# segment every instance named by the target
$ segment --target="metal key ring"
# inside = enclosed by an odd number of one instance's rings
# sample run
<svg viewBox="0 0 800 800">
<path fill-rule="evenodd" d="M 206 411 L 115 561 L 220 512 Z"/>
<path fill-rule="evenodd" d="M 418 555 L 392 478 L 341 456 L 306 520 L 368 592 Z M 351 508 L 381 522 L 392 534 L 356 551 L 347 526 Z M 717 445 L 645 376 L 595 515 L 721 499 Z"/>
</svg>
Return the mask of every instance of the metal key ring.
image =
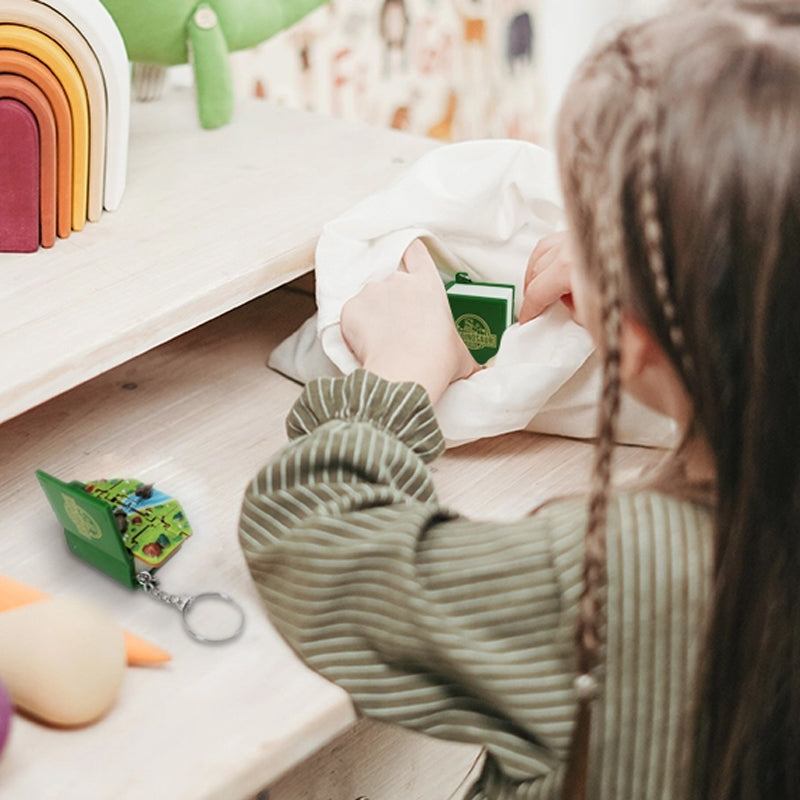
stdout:
<svg viewBox="0 0 800 800">
<path fill-rule="evenodd" d="M 245 623 L 245 614 L 240 605 L 228 595 L 220 592 L 207 592 L 188 597 L 181 608 L 182 623 L 185 630 L 192 638 L 201 643 L 214 645 L 226 643 L 232 641 L 240 636 L 244 629 Z M 202 634 L 191 625 L 189 618 L 192 608 L 202 600 L 221 602 L 227 605 L 238 613 L 238 625 L 232 633 L 221 637 L 211 637 Z"/>
<path fill-rule="evenodd" d="M 171 594 L 160 589 L 158 582 L 149 571 L 141 571 L 136 576 L 137 580 L 144 591 L 152 597 L 164 603 L 177 609 L 181 612 L 183 627 L 189 636 L 201 643 L 213 645 L 226 643 L 234 640 L 242 633 L 245 623 L 245 614 L 240 605 L 228 595 L 220 592 L 209 592 L 188 596 Z M 209 637 L 198 632 L 189 621 L 189 614 L 193 606 L 200 600 L 213 600 L 223 603 L 237 612 L 239 617 L 238 625 L 231 634 L 220 637 Z"/>
</svg>

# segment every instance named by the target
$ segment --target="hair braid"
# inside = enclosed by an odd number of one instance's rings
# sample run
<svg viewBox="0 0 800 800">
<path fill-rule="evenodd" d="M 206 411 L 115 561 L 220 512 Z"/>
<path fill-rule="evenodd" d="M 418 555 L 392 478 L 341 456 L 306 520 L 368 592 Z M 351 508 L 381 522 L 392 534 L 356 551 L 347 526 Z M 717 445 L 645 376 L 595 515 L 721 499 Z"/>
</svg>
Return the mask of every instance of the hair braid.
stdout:
<svg viewBox="0 0 800 800">
<path fill-rule="evenodd" d="M 585 537 L 582 592 L 579 601 L 576 637 L 578 656 L 578 673 L 575 684 L 579 705 L 564 791 L 564 798 L 586 797 L 588 757 L 591 724 L 591 702 L 597 692 L 596 672 L 600 663 L 605 622 L 606 534 L 608 502 L 612 479 L 612 466 L 621 396 L 620 364 L 621 352 L 622 291 L 626 257 L 623 235 L 622 206 L 623 185 L 607 175 L 599 187 L 589 186 L 586 177 L 595 171 L 588 168 L 591 157 L 585 145 L 576 147 L 574 154 L 575 172 L 585 177 L 574 185 L 584 212 L 594 207 L 593 248 L 598 270 L 603 337 L 602 386 L 598 418 L 597 439 Z M 681 354 L 685 353 L 682 330 L 678 323 L 675 305 L 672 301 L 663 253 L 663 235 L 658 216 L 658 205 L 655 190 L 656 120 L 651 108 L 651 97 L 642 89 L 635 105 L 639 120 L 638 205 L 645 239 L 648 262 L 675 348 Z M 622 58 L 628 74 L 639 75 L 633 67 L 627 40 L 624 35 L 598 54 L 598 60 Z M 581 169 L 584 158 L 588 163 Z"/>
<path fill-rule="evenodd" d="M 694 373 L 694 362 L 687 349 L 683 326 L 677 308 L 665 261 L 663 228 L 659 212 L 659 203 L 656 187 L 658 175 L 657 147 L 658 108 L 655 100 L 653 79 L 648 68 L 634 59 L 627 35 L 620 38 L 620 52 L 633 79 L 634 103 L 640 124 L 635 161 L 637 167 L 635 179 L 636 202 L 647 265 L 669 338 L 685 380 L 690 380 Z"/>
<path fill-rule="evenodd" d="M 586 534 L 586 549 L 584 565 L 584 583 L 580 604 L 578 627 L 579 665 L 581 673 L 589 673 L 598 664 L 603 622 L 603 603 L 602 596 L 605 573 L 605 526 L 612 467 L 616 425 L 620 403 L 620 358 L 621 290 L 623 251 L 617 198 L 611 195 L 607 186 L 597 203 L 597 254 L 603 265 L 599 281 L 601 297 L 601 319 L 604 335 L 601 403 L 599 410 L 597 439 Z"/>
<path fill-rule="evenodd" d="M 578 701 L 578 708 L 563 790 L 563 798 L 573 800 L 586 797 L 591 726 L 591 703 L 597 693 L 598 682 L 595 674 L 600 663 L 604 625 L 604 595 L 606 571 L 606 519 L 611 477 L 616 425 L 620 404 L 620 365 L 621 295 L 623 254 L 619 202 L 610 185 L 601 188 L 595 207 L 596 253 L 600 263 L 601 319 L 604 332 L 601 400 L 599 409 L 597 439 L 585 537 L 581 596 L 579 600 L 576 634 L 578 672 L 574 684 Z"/>
</svg>

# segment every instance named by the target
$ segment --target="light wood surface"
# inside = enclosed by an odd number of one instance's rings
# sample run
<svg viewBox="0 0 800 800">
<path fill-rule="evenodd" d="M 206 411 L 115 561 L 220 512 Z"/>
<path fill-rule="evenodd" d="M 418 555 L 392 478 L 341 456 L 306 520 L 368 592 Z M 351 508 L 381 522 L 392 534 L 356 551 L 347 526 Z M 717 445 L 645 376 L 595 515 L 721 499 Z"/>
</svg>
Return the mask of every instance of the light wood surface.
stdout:
<svg viewBox="0 0 800 800">
<path fill-rule="evenodd" d="M 480 774 L 485 755 L 479 746 L 434 739 L 412 731 L 366 718 L 361 719 L 323 749 L 294 769 L 266 791 L 260 793 L 252 800 L 462 800 Z"/>
<path fill-rule="evenodd" d="M 284 418 L 300 387 L 265 367 L 270 350 L 315 310 L 307 279 L 279 289 L 112 370 L 0 426 L 1 531 L 0 557 L 3 573 L 54 594 L 76 594 L 102 604 L 123 626 L 172 652 L 174 661 L 162 668 L 127 668 L 117 706 L 100 722 L 79 730 L 53 730 L 17 715 L 6 752 L 0 758 L 0 799 L 73 800 L 149 800 L 154 796 L 180 800 L 237 800 L 257 793 L 350 726 L 356 718 L 345 694 L 303 667 L 269 624 L 253 589 L 235 536 L 243 487 L 260 465 L 284 443 Z M 186 638 L 177 613 L 139 592 L 128 590 L 68 554 L 59 526 L 33 476 L 38 467 L 64 479 L 87 481 L 106 476 L 136 477 L 181 499 L 196 533 L 158 574 L 164 589 L 178 594 L 220 589 L 234 596 L 247 610 L 247 627 L 242 640 L 219 647 L 205 647 Z M 551 494 L 582 488 L 588 475 L 592 444 L 518 433 L 450 450 L 434 467 L 442 499 L 469 514 L 501 519 L 523 513 Z M 622 454 L 629 470 L 652 459 L 652 452 L 630 447 Z"/>
<path fill-rule="evenodd" d="M 0 422 L 17 414 L 213 318 L 311 269 L 315 244 L 323 224 L 387 182 L 406 165 L 436 145 L 432 140 L 274 106 L 259 100 L 238 103 L 233 123 L 210 132 L 198 126 L 192 89 L 174 89 L 162 101 L 134 104 L 132 109 L 127 188 L 118 209 L 47 249 L 31 254 L 0 254 Z"/>
<path fill-rule="evenodd" d="M 242 489 L 251 474 L 283 440 L 283 417 L 298 388 L 264 367 L 271 346 L 301 321 L 311 301 L 307 296 L 283 291 L 167 344 L 0 426 L 1 517 L 0 557 L 3 573 L 53 594 L 73 594 L 100 603 L 125 627 L 172 652 L 173 661 L 161 668 L 127 668 L 118 702 L 105 719 L 80 730 L 55 730 L 16 716 L 7 750 L 0 759 L 0 799 L 92 800 L 164 797 L 173 800 L 234 800 L 255 792 L 352 722 L 354 716 L 345 695 L 300 666 L 287 646 L 270 627 L 252 589 L 235 535 Z M 137 477 L 179 498 L 195 531 L 176 556 L 158 572 L 163 589 L 180 595 L 216 589 L 231 594 L 247 611 L 247 627 L 241 640 L 213 648 L 195 643 L 183 633 L 178 613 L 141 593 L 126 589 L 68 554 L 61 530 L 33 476 L 37 467 L 68 480 L 90 480 L 106 476 Z"/>
</svg>

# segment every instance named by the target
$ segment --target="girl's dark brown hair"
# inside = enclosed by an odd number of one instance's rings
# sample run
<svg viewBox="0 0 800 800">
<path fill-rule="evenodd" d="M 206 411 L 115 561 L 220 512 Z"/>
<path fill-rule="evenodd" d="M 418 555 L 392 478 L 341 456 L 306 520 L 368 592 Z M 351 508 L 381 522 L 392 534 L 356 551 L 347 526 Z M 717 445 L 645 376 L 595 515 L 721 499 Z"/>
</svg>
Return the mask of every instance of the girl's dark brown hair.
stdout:
<svg viewBox="0 0 800 800">
<path fill-rule="evenodd" d="M 773 800 L 800 797 L 800 3 L 729 3 L 671 13 L 625 31 L 586 60 L 570 86 L 558 123 L 559 161 L 568 215 L 587 273 L 600 289 L 603 326 L 604 381 L 594 485 L 590 502 L 583 594 L 579 612 L 579 671 L 590 675 L 602 658 L 605 511 L 610 482 L 610 461 L 619 402 L 620 314 L 631 314 L 654 333 L 682 379 L 695 407 L 691 433 L 705 437 L 713 453 L 717 478 L 711 615 L 697 673 L 693 735 L 685 740 L 688 770 L 674 778 L 676 792 L 698 800 Z M 581 705 L 577 739 L 588 728 L 586 702 Z"/>
</svg>

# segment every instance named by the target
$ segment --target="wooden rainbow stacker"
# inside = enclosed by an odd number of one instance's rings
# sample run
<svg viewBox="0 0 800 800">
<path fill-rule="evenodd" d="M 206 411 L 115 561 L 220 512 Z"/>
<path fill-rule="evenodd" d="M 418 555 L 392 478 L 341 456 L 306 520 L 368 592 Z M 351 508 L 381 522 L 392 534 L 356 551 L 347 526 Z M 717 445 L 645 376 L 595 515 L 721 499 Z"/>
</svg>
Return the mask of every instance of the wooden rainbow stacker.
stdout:
<svg viewBox="0 0 800 800">
<path fill-rule="evenodd" d="M 110 14 L 98 0 L 4 0 L 0 5 L 0 252 L 32 252 L 82 229 L 87 221 L 98 221 L 104 209 L 112 211 L 119 206 L 126 182 L 130 103 L 130 68 L 123 39 Z"/>
</svg>

